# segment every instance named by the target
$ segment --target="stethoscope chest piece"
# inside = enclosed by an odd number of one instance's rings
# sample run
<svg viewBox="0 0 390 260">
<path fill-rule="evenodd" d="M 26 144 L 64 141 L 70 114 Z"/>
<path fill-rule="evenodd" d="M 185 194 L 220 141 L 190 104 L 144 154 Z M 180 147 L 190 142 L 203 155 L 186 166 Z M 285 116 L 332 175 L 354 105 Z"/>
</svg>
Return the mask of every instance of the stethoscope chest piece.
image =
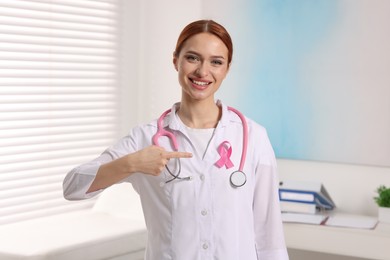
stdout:
<svg viewBox="0 0 390 260">
<path fill-rule="evenodd" d="M 237 188 L 243 186 L 246 182 L 246 176 L 244 172 L 238 170 L 238 171 L 233 172 L 230 176 L 230 182 L 233 187 Z"/>
</svg>

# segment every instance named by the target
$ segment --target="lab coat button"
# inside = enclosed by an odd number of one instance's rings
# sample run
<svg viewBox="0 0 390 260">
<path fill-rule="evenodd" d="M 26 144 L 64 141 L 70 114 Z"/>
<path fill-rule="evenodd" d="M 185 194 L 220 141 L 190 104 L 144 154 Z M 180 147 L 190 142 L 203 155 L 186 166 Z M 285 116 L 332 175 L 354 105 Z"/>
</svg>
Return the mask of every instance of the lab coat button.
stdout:
<svg viewBox="0 0 390 260">
<path fill-rule="evenodd" d="M 208 214 L 207 210 L 202 210 L 201 213 L 204 217 L 205 216 Z"/>
<path fill-rule="evenodd" d="M 203 249 L 207 250 L 208 248 L 208 244 L 206 243 L 204 243 L 202 247 L 203 247 Z"/>
<path fill-rule="evenodd" d="M 205 180 L 205 176 L 206 175 L 202 174 L 201 173 L 200 178 L 203 182 Z"/>
</svg>

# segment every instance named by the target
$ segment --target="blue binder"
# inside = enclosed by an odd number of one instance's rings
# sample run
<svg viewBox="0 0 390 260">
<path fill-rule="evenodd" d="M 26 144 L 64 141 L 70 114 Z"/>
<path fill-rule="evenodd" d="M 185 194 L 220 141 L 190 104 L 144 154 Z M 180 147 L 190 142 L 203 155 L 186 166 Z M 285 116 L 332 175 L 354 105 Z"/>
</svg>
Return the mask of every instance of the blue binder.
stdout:
<svg viewBox="0 0 390 260">
<path fill-rule="evenodd" d="M 314 182 L 292 181 L 282 181 L 279 186 L 279 197 L 280 201 L 286 201 L 304 203 L 316 204 L 319 208 L 326 209 L 332 209 L 336 206 L 324 186 L 320 183 Z"/>
</svg>

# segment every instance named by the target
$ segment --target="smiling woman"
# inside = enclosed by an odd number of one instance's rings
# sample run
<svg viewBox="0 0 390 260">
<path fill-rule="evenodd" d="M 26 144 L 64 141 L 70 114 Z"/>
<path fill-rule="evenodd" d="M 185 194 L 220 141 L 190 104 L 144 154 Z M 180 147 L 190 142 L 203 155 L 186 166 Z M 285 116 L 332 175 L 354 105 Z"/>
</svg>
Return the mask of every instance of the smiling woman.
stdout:
<svg viewBox="0 0 390 260">
<path fill-rule="evenodd" d="M 180 35 L 173 57 L 174 67 L 178 73 L 178 80 L 182 91 L 181 101 L 176 103 L 157 120 L 133 128 L 130 133 L 93 160 L 73 169 L 64 180 L 64 194 L 67 199 L 75 200 L 91 198 L 109 186 L 122 182 L 130 182 L 140 196 L 148 231 L 148 238 L 145 259 L 203 259 L 214 258 L 228 260 L 287 260 L 288 256 L 285 244 L 278 195 L 278 177 L 275 157 L 265 129 L 252 120 L 243 116 L 236 110 L 215 99 L 215 95 L 229 71 L 233 53 L 231 40 L 229 34 L 223 26 L 211 20 L 198 20 L 186 26 Z M 247 172 L 236 178 L 231 178 L 233 172 Z M 155 141 L 160 137 L 170 137 Z M 244 166 L 245 157 L 248 161 Z M 232 171 L 233 167 L 240 170 Z"/>
<path fill-rule="evenodd" d="M 209 128 L 206 126 L 197 126 L 195 122 L 189 122 L 188 115 L 181 114 L 188 102 L 192 103 L 196 100 L 203 105 L 207 104 L 214 109 L 214 121 L 216 124 L 219 114 L 215 106 L 214 95 L 227 75 L 229 67 L 228 58 L 228 49 L 218 37 L 212 34 L 203 32 L 195 35 L 188 39 L 182 46 L 180 53 L 175 52 L 173 60 L 175 67 L 178 72 L 179 82 L 182 88 L 182 101 L 181 108 L 178 113 L 182 116 L 181 120 L 187 120 L 183 122 L 189 126 L 197 128 Z M 208 127 L 215 127 L 214 124 Z"/>
</svg>

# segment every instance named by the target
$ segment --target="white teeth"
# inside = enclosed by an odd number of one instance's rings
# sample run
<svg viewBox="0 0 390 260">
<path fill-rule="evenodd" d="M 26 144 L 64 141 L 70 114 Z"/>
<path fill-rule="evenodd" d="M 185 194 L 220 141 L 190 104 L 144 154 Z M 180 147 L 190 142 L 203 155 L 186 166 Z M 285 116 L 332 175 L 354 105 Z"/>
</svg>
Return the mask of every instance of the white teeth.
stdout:
<svg viewBox="0 0 390 260">
<path fill-rule="evenodd" d="M 193 80 L 193 84 L 194 83 L 198 85 L 204 86 L 210 84 L 208 82 L 204 82 Z"/>
</svg>

